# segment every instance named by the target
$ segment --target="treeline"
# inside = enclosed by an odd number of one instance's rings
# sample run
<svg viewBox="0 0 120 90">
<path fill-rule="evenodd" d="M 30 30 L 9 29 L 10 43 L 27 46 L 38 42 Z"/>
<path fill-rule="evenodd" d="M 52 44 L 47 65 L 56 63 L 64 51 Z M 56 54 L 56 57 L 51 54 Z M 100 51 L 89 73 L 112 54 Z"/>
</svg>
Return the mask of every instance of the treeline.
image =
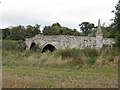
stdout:
<svg viewBox="0 0 120 90">
<path fill-rule="evenodd" d="M 34 36 L 38 34 L 49 35 L 73 35 L 77 36 L 75 35 L 79 36 L 80 35 L 80 31 L 79 33 L 76 29 L 72 29 L 65 27 L 61 26 L 59 23 L 56 23 L 52 24 L 52 26 L 45 26 L 41 34 L 40 25 L 37 24 L 33 26 L 29 25 L 25 26 L 21 26 L 21 25 L 13 27 L 7 28 L 2 29 L 2 37 L 3 39 L 18 40 L 23 40 L 24 42 L 25 38 L 35 37 Z"/>
<path fill-rule="evenodd" d="M 2 38 L 4 39 L 17 40 L 23 40 L 24 42 L 25 38 L 29 38 L 35 36 L 37 34 L 41 34 L 40 27 L 41 26 L 37 24 L 34 26 L 29 25 L 25 27 L 20 25 L 15 27 L 8 28 L 2 29 Z"/>
<path fill-rule="evenodd" d="M 33 26 L 30 25 L 24 26 L 21 25 L 8 28 L 6 28 L 2 29 L 2 37 L 3 39 L 16 40 L 20 40 L 24 41 L 26 37 L 27 38 L 33 37 L 38 34 L 47 35 L 67 35 L 82 36 L 95 36 L 95 34 L 97 30 L 97 25 L 96 27 L 93 23 L 85 22 L 81 22 L 83 23 L 79 24 L 81 32 L 80 30 L 80 32 L 75 29 L 71 29 L 67 27 L 62 26 L 58 23 L 54 23 L 50 26 L 45 26 L 42 31 L 41 33 L 40 27 L 41 26 L 37 24 Z M 112 26 L 114 24 L 109 25 L 111 26 L 106 27 L 102 26 L 103 36 L 107 38 L 114 38 L 116 36 L 116 32 Z"/>
<path fill-rule="evenodd" d="M 113 27 L 114 27 L 117 34 L 116 35 L 116 44 L 119 48 L 120 51 L 120 0 L 118 0 L 118 2 L 116 6 L 115 5 L 115 10 L 113 12 L 115 13 L 115 17 Z"/>
<path fill-rule="evenodd" d="M 43 35 L 71 35 L 80 36 L 80 32 L 79 32 L 75 29 L 71 29 L 67 27 L 62 26 L 58 23 L 54 23 L 54 24 L 51 25 L 53 26 L 45 26 L 43 30 Z"/>
</svg>

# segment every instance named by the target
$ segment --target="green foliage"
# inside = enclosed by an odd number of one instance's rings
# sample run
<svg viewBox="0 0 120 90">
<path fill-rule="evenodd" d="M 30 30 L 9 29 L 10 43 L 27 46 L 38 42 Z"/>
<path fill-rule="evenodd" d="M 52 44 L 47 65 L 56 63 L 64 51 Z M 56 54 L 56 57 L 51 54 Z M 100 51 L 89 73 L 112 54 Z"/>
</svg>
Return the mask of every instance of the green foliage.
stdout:
<svg viewBox="0 0 120 90">
<path fill-rule="evenodd" d="M 38 52 L 36 51 L 41 52 L 41 50 L 38 45 L 37 46 L 34 42 L 31 46 L 30 50 L 33 51 Z"/>
<path fill-rule="evenodd" d="M 66 49 L 57 50 L 55 51 L 55 55 L 53 56 L 57 57 L 61 57 L 62 60 L 66 60 L 71 61 L 71 60 L 73 61 L 68 64 L 72 63 L 73 66 L 73 64 L 78 65 L 82 65 L 83 63 L 83 59 L 84 61 L 83 56 L 83 55 L 80 51 L 80 49 L 77 49 L 73 48 L 75 49 L 66 48 Z"/>
<path fill-rule="evenodd" d="M 55 56 L 61 56 L 63 60 L 66 59 L 72 58 L 77 56 L 79 54 L 80 50 L 78 49 L 71 49 L 67 48 L 65 49 L 58 50 L 55 52 Z"/>
<path fill-rule="evenodd" d="M 106 27 L 103 27 L 102 30 L 104 39 L 105 38 L 115 38 L 116 37 L 116 33 L 114 29 L 110 26 Z"/>
<path fill-rule="evenodd" d="M 25 66 L 34 66 L 38 67 L 43 66 L 58 68 L 69 67 L 67 68 L 72 67 L 70 68 L 78 67 L 78 68 L 82 66 L 82 67 L 91 66 L 89 67 L 96 65 L 97 59 L 98 61 L 100 57 L 100 61 L 105 62 L 107 61 L 105 60 L 110 60 L 112 58 L 114 61 L 114 57 L 120 55 L 120 54 L 119 50 L 118 52 L 116 47 L 116 49 L 109 49 L 107 50 L 103 48 L 98 51 L 93 50 L 95 49 L 81 49 L 83 50 L 77 49 L 65 49 L 57 50 L 53 52 L 47 52 L 43 53 L 31 51 L 28 51 L 22 50 L 22 53 L 18 45 L 18 43 L 13 41 L 13 42 L 6 46 L 10 46 L 9 45 L 12 47 L 2 47 L 4 48 L 3 53 L 3 66 L 16 66 L 20 65 Z M 94 55 L 96 51 L 97 54 L 95 55 Z M 8 42 L 7 40 L 8 44 L 10 41 Z"/>
<path fill-rule="evenodd" d="M 107 48 L 104 47 L 100 49 L 99 53 L 100 55 L 103 54 L 103 56 L 110 55 L 110 56 L 114 56 L 118 55 L 119 51 L 118 53 L 118 48 L 117 47 Z"/>
<path fill-rule="evenodd" d="M 6 29 L 2 29 L 2 38 L 5 39 L 9 39 L 10 37 L 10 29 L 8 28 L 4 28 Z"/>
<path fill-rule="evenodd" d="M 86 55 L 87 59 L 85 63 L 89 66 L 91 66 L 95 64 L 96 63 L 96 59 L 99 54 L 99 53 L 96 49 L 86 48 L 87 49 L 82 49 L 81 51 L 84 55 L 85 57 Z"/>
<path fill-rule="evenodd" d="M 89 36 L 93 37 L 97 37 L 96 36 L 97 29 L 95 28 L 91 30 Z"/>
<path fill-rule="evenodd" d="M 88 66 L 91 66 L 95 64 L 96 62 L 96 58 L 94 57 L 90 57 L 86 60 L 88 61 L 86 62 Z"/>
<path fill-rule="evenodd" d="M 83 64 L 85 62 L 84 57 L 90 58 L 86 61 L 90 63 L 88 64 L 92 64 L 95 63 L 96 59 L 95 59 L 98 55 L 98 51 L 95 49 L 85 48 L 87 49 L 71 49 L 67 48 L 65 49 L 56 51 L 55 57 L 56 55 L 57 57 L 61 56 L 62 60 L 69 59 L 71 58 L 73 61 L 73 63 L 79 64 Z"/>
<path fill-rule="evenodd" d="M 10 38 L 13 40 L 24 40 L 25 38 L 25 28 L 23 26 L 19 25 L 19 26 L 14 27 L 10 29 Z"/>
<path fill-rule="evenodd" d="M 116 11 L 115 9 L 115 16 L 114 23 L 115 21 L 115 26 L 118 32 L 119 31 L 120 33 L 120 0 L 119 0 L 116 6 L 115 7 Z"/>
<path fill-rule="evenodd" d="M 92 30 L 92 28 L 96 28 L 95 27 L 93 23 L 85 22 L 81 22 L 83 23 L 79 24 L 80 28 L 82 31 L 83 35 L 88 36 Z"/>
<path fill-rule="evenodd" d="M 52 23 L 52 27 L 56 26 L 60 27 L 62 26 L 58 23 L 54 23 L 53 25 Z"/>
<path fill-rule="evenodd" d="M 84 49 L 82 49 L 81 52 L 83 52 L 85 56 L 90 57 L 97 57 L 98 55 L 98 51 L 96 49 L 86 48 Z"/>
<path fill-rule="evenodd" d="M 41 33 L 39 29 L 40 25 L 36 24 L 35 26 L 28 25 L 26 29 L 25 37 L 29 38 Z"/>
<path fill-rule="evenodd" d="M 116 6 L 115 5 L 115 10 L 113 12 L 115 13 L 115 17 L 113 26 L 115 31 L 116 31 L 116 42 L 117 48 L 118 46 L 120 50 L 120 0 L 119 0 Z"/>
<path fill-rule="evenodd" d="M 22 51 L 25 49 L 25 45 L 22 44 L 24 43 L 20 43 L 17 41 L 7 40 L 3 40 L 2 43 L 2 48 L 3 52 L 5 50 L 6 51 L 7 49 L 7 51 L 11 50 Z"/>
<path fill-rule="evenodd" d="M 116 44 L 120 51 L 120 31 L 118 34 L 117 32 L 116 40 Z"/>
<path fill-rule="evenodd" d="M 73 30 L 69 28 L 65 27 L 62 27 L 59 23 L 56 23 L 52 24 L 52 26 L 45 26 L 43 30 L 43 35 L 72 35 L 79 36 L 81 34 L 75 29 L 73 29 Z"/>
<path fill-rule="evenodd" d="M 23 40 L 24 42 L 25 38 L 29 38 L 35 36 L 36 34 L 40 34 L 41 33 L 39 29 L 40 25 L 36 24 L 35 26 L 28 25 L 27 27 L 21 26 L 21 25 L 14 27 L 2 29 L 2 38 L 4 39 L 17 40 L 18 41 L 19 40 Z"/>
</svg>

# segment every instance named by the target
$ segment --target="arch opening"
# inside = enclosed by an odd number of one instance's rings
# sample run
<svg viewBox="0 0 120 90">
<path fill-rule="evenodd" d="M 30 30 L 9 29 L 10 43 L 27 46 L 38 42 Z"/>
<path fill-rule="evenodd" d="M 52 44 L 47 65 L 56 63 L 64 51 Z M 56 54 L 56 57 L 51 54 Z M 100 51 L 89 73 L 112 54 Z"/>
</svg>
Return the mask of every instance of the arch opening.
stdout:
<svg viewBox="0 0 120 90">
<path fill-rule="evenodd" d="M 42 49 L 42 53 L 46 52 L 47 51 L 53 52 L 56 48 L 54 48 L 56 47 L 50 44 L 48 44 Z"/>
<path fill-rule="evenodd" d="M 30 50 L 37 51 L 38 47 L 38 46 L 33 42 L 30 47 Z"/>
</svg>

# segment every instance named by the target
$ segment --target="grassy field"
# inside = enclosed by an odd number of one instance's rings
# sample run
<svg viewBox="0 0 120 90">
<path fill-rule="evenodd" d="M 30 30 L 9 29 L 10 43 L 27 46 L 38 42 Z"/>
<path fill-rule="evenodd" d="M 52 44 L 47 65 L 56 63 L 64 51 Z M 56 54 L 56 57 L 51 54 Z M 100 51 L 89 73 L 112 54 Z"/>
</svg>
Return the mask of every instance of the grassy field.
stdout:
<svg viewBox="0 0 120 90">
<path fill-rule="evenodd" d="M 2 77 L 2 41 L 0 39 L 0 77 Z M 0 90 L 2 87 L 2 78 L 0 78 Z"/>
<path fill-rule="evenodd" d="M 9 40 L 3 40 L 3 45 L 2 50 L 3 48 L 2 55 L 2 87 L 5 88 L 117 88 L 118 86 L 118 62 L 120 59 L 120 53 L 117 48 L 109 49 L 107 49 L 103 48 L 99 50 L 91 49 L 81 49 L 83 50 L 77 49 L 71 49 L 57 50 L 53 52 L 40 53 L 39 51 L 25 51 L 24 48 L 18 42 Z"/>
<path fill-rule="evenodd" d="M 41 67 L 34 67 L 26 66 L 28 67 L 21 66 L 15 67 L 17 66 L 6 66 L 4 67 L 3 68 L 3 87 L 6 88 L 11 88 L 9 87 L 16 88 L 51 88 L 71 88 L 106 88 L 117 88 L 118 86 L 118 80 L 117 67 L 99 67 L 83 68 L 79 68 L 75 67 L 71 68 L 59 68 Z"/>
<path fill-rule="evenodd" d="M 117 88 L 118 86 L 118 68 L 117 64 L 106 64 L 104 63 L 100 64 L 98 63 L 97 65 L 97 61 L 93 61 L 95 57 L 95 60 L 100 59 L 101 56 L 93 57 L 90 58 L 89 55 L 85 57 L 84 54 L 79 54 L 78 56 L 74 57 L 69 56 L 72 54 L 66 55 L 62 55 L 70 52 L 68 51 L 62 51 L 62 53 L 61 55 L 61 51 L 49 52 L 44 53 L 28 51 L 20 51 L 11 50 L 7 51 L 3 51 L 2 56 L 3 54 L 3 61 L 2 59 L 3 65 L 2 72 L 3 70 L 2 82 L 3 88 L 49 88 Z M 110 57 L 106 56 L 106 61 L 110 61 L 111 60 Z M 104 64 L 106 65 L 101 65 Z M 78 61 L 79 59 L 79 63 Z"/>
</svg>

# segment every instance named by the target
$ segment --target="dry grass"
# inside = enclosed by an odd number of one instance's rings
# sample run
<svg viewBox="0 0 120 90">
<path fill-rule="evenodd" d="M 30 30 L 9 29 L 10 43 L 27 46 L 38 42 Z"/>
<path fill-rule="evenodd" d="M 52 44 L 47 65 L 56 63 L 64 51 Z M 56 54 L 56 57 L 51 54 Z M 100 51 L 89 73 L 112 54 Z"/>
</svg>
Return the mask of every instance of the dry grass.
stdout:
<svg viewBox="0 0 120 90">
<path fill-rule="evenodd" d="M 0 90 L 2 89 L 2 69 L 0 67 Z"/>
<path fill-rule="evenodd" d="M 65 58 L 64 61 L 60 55 L 56 56 L 53 55 L 57 55 L 56 54 L 48 52 L 43 54 L 38 52 L 34 52 L 26 51 L 22 52 L 14 51 L 3 51 L 3 69 L 2 82 L 3 88 L 47 88 L 91 88 L 117 88 L 118 86 L 118 69 L 117 64 L 112 66 L 107 65 L 103 66 L 104 65 L 97 66 L 97 64 L 90 66 L 86 64 L 81 66 L 78 64 L 74 64 L 73 60 L 77 59 L 81 61 L 81 59 L 83 60 L 87 60 L 88 58 L 84 56 L 75 57 L 74 59 L 72 58 Z"/>
<path fill-rule="evenodd" d="M 1 47 L 0 48 L 0 90 L 2 89 L 2 52 Z M 0 41 L 0 46 L 1 46 L 1 39 Z"/>
<path fill-rule="evenodd" d="M 79 68 L 79 69 L 75 67 L 71 68 L 59 68 L 41 67 L 25 67 L 21 66 L 17 67 L 15 66 L 11 67 L 7 66 L 8 67 L 3 67 L 3 87 L 6 88 L 11 88 L 9 87 L 18 88 L 39 88 L 37 87 L 43 88 L 47 88 L 51 87 L 56 88 L 56 87 L 60 88 L 61 87 L 65 88 L 69 87 L 70 88 L 103 88 L 117 88 L 118 86 L 118 80 L 117 67 L 100 67 L 84 68 Z"/>
</svg>

